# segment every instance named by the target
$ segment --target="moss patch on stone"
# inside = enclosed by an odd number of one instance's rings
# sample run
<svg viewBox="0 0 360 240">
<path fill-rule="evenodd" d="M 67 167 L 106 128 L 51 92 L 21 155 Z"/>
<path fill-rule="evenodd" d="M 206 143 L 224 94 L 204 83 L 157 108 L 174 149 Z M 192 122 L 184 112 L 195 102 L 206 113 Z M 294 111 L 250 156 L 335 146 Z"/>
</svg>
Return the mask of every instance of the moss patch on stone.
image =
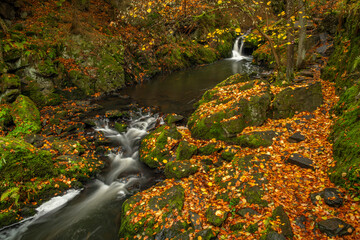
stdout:
<svg viewBox="0 0 360 240">
<path fill-rule="evenodd" d="M 198 168 L 199 167 L 193 164 L 188 160 L 184 160 L 182 161 L 172 161 L 166 164 L 164 172 L 166 177 L 169 178 L 173 178 L 180 179 L 184 177 L 187 177 L 197 172 Z"/>
<path fill-rule="evenodd" d="M 196 154 L 197 148 L 195 145 L 189 144 L 189 143 L 185 141 L 181 141 L 176 151 L 176 158 L 177 160 L 181 160 L 190 159 L 192 155 Z"/>
</svg>

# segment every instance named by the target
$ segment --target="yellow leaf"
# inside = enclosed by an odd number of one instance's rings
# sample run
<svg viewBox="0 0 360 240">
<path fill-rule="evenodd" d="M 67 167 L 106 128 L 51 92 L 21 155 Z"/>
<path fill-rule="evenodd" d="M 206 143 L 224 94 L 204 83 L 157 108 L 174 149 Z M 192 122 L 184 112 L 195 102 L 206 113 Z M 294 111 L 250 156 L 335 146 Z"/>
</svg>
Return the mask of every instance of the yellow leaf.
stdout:
<svg viewBox="0 0 360 240">
<path fill-rule="evenodd" d="M 271 3 L 271 1 L 267 2 L 267 3 L 268 7 Z"/>
<path fill-rule="evenodd" d="M 220 0 L 218 2 L 218 4 L 221 4 L 223 2 Z"/>
<path fill-rule="evenodd" d="M 151 8 L 150 7 L 147 11 L 149 14 L 151 12 Z"/>
<path fill-rule="evenodd" d="M 169 162 L 165 159 L 163 161 L 163 163 L 167 164 L 165 163 Z"/>
</svg>

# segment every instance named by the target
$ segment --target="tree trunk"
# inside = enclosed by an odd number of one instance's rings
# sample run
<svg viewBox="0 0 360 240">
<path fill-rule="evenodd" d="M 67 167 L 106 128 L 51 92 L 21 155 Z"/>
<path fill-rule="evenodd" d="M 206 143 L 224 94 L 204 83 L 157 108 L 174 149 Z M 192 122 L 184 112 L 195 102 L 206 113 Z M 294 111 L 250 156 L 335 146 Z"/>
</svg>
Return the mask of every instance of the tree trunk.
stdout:
<svg viewBox="0 0 360 240">
<path fill-rule="evenodd" d="M 298 69 L 302 67 L 304 59 L 305 59 L 306 51 L 305 47 L 306 31 L 305 7 L 305 3 L 304 0 L 298 0 L 299 8 L 300 12 L 299 13 L 299 28 L 300 26 L 299 34 L 298 53 L 296 65 L 297 70 Z"/>
<path fill-rule="evenodd" d="M 287 14 L 287 21 L 289 29 L 288 28 L 287 38 L 288 42 L 287 49 L 287 55 L 286 74 L 286 81 L 291 82 L 293 78 L 294 72 L 294 37 L 293 33 L 294 25 L 292 20 L 291 17 L 293 14 L 293 0 L 287 0 L 286 10 Z"/>
</svg>

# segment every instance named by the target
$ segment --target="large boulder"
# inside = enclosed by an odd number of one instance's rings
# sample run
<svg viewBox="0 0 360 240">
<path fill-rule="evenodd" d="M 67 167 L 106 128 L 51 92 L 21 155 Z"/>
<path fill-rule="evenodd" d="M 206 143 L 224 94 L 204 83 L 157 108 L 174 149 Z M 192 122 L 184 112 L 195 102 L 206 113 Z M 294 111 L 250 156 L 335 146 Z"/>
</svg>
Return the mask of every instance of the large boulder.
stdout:
<svg viewBox="0 0 360 240">
<path fill-rule="evenodd" d="M 38 133 L 41 129 L 40 113 L 33 101 L 29 98 L 20 94 L 12 105 L 11 114 L 16 127 L 10 134 L 11 136 L 24 135 L 35 133 Z"/>
<path fill-rule="evenodd" d="M 267 110 L 269 109 L 271 101 L 271 96 L 268 84 L 258 80 L 254 81 L 242 82 L 231 84 L 234 80 L 228 79 L 214 88 L 206 92 L 203 96 L 196 111 L 190 116 L 188 123 L 189 128 L 193 137 L 203 139 L 210 139 L 214 138 L 225 141 L 231 141 L 238 134 L 242 132 L 245 127 L 250 126 L 258 126 L 264 123 L 267 117 Z"/>
<path fill-rule="evenodd" d="M 0 78 L 0 104 L 3 103 L 10 103 L 14 101 L 20 93 L 20 81 L 19 77 L 13 74 L 2 74 Z"/>
<path fill-rule="evenodd" d="M 306 86 L 302 87 L 290 87 L 286 88 L 276 95 L 272 105 L 273 113 L 273 117 L 276 119 L 292 117 L 296 112 L 309 111 L 309 112 L 313 111 L 323 103 L 323 99 L 321 86 L 321 82 L 316 82 Z"/>
<path fill-rule="evenodd" d="M 11 110 L 10 106 L 3 104 L 5 105 L 0 105 L 0 129 L 3 130 L 9 125 L 10 125 L 12 121 Z"/>
<path fill-rule="evenodd" d="M 54 166 L 52 160 L 52 155 L 50 152 L 36 149 L 34 146 L 18 138 L 8 137 L 0 137 L 0 179 L 11 179 L 11 181 L 20 182 L 30 181 L 31 178 L 38 177 L 44 177 L 49 175 L 53 175 L 55 172 Z"/>
</svg>

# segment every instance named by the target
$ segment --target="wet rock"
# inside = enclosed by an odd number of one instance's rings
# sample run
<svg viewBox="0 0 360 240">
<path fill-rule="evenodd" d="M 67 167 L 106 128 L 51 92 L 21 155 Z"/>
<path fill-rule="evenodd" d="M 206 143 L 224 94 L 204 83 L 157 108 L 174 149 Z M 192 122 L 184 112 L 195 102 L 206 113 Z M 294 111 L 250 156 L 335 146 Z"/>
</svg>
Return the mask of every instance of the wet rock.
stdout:
<svg viewBox="0 0 360 240">
<path fill-rule="evenodd" d="M 305 77 L 310 77 L 310 78 L 314 77 L 314 73 L 310 70 L 303 70 L 298 73 L 298 74 Z"/>
<path fill-rule="evenodd" d="M 259 213 L 251 208 L 242 208 L 244 209 L 239 209 L 241 210 L 237 211 L 237 215 L 238 214 L 243 217 L 246 217 L 247 215 L 251 217 L 251 216 L 256 215 L 260 215 Z"/>
<path fill-rule="evenodd" d="M 326 204 L 332 207 L 341 207 L 343 204 L 343 194 L 340 192 L 335 188 L 327 188 L 322 191 L 318 193 L 312 193 L 310 196 L 312 202 L 315 206 L 318 204 L 316 204 L 318 196 L 319 196 L 323 199 Z"/>
<path fill-rule="evenodd" d="M 173 178 L 180 179 L 184 177 L 187 177 L 197 172 L 198 168 L 199 167 L 193 164 L 188 160 L 184 160 L 182 161 L 172 161 L 166 164 L 164 172 L 166 177 L 169 178 Z"/>
<path fill-rule="evenodd" d="M 27 142 L 34 145 L 34 146 L 37 145 L 37 144 L 45 139 L 43 136 L 36 134 L 30 134 L 26 136 L 25 135 L 24 140 Z"/>
<path fill-rule="evenodd" d="M 170 114 L 165 118 L 165 122 L 169 125 L 182 121 L 184 118 L 183 116 L 176 114 Z"/>
<path fill-rule="evenodd" d="M 96 127 L 96 121 L 95 119 L 87 118 L 89 119 L 84 119 L 83 122 L 84 123 L 86 128 L 89 128 Z"/>
<path fill-rule="evenodd" d="M 293 88 L 289 87 L 285 89 L 276 95 L 273 104 L 273 118 L 277 119 L 284 118 L 292 117 L 296 112 L 310 111 L 309 112 L 313 111 L 322 104 L 323 100 L 322 91 L 320 82 L 316 82 L 305 87 L 297 87 Z"/>
<path fill-rule="evenodd" d="M 204 146 L 199 148 L 198 150 L 198 154 L 201 155 L 210 155 L 221 150 L 221 148 L 217 148 L 216 145 L 218 144 L 214 143 L 210 143 Z"/>
<path fill-rule="evenodd" d="M 206 214 L 206 218 L 208 222 L 215 226 L 221 226 L 226 219 L 227 217 L 228 212 L 223 211 L 218 209 L 214 206 L 211 206 L 207 209 Z"/>
<path fill-rule="evenodd" d="M 292 230 L 291 225 L 289 218 L 284 210 L 284 207 L 281 205 L 274 209 L 272 216 L 275 219 L 279 219 L 281 223 L 280 227 L 283 235 L 287 238 L 288 238 L 292 239 L 294 235 Z"/>
<path fill-rule="evenodd" d="M 306 139 L 305 136 L 304 136 L 299 132 L 297 132 L 295 133 L 288 138 L 288 142 L 293 143 L 298 143 L 305 140 Z"/>
<path fill-rule="evenodd" d="M 176 158 L 177 160 L 181 160 L 190 159 L 193 154 L 197 151 L 197 147 L 194 145 L 190 144 L 186 141 L 181 141 L 176 151 Z"/>
<path fill-rule="evenodd" d="M 333 219 L 324 220 L 317 223 L 317 225 L 319 229 L 322 233 L 324 233 L 330 237 L 340 236 L 349 235 L 355 230 L 354 227 L 346 223 L 340 219 L 338 218 L 331 218 Z"/>
<path fill-rule="evenodd" d="M 107 112 L 106 110 L 105 116 L 110 119 L 116 119 L 120 118 L 127 119 L 131 116 L 130 115 L 128 111 L 112 110 L 108 110 Z"/>
<path fill-rule="evenodd" d="M 270 231 L 267 235 L 266 233 L 265 240 L 286 240 L 286 237 L 282 234 L 280 234 L 274 231 Z"/>
<path fill-rule="evenodd" d="M 292 164 L 296 165 L 303 168 L 306 168 L 314 170 L 315 169 L 313 165 L 313 161 L 311 159 L 303 157 L 302 155 L 294 153 L 295 154 L 291 154 L 287 161 L 288 162 Z"/>
</svg>

